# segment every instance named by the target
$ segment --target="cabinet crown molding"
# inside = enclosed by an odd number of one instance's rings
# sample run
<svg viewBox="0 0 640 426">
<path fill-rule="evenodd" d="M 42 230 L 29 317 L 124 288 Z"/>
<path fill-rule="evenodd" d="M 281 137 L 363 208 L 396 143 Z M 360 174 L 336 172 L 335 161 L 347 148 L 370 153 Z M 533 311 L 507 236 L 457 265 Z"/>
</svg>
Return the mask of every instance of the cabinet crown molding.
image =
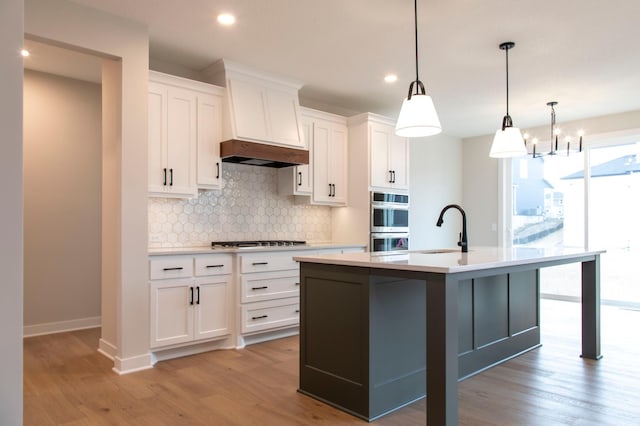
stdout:
<svg viewBox="0 0 640 426">
<path fill-rule="evenodd" d="M 368 112 L 349 117 L 347 121 L 349 126 L 357 125 L 369 122 L 376 122 L 382 124 L 395 126 L 395 120 L 391 118 L 381 115 L 373 113 Z"/>
<path fill-rule="evenodd" d="M 226 87 L 226 81 L 225 76 L 232 75 L 237 78 L 245 77 L 262 80 L 263 82 L 270 83 L 282 86 L 287 86 L 294 90 L 298 91 L 305 84 L 301 81 L 283 76 L 254 69 L 250 67 L 233 62 L 224 58 L 215 62 L 202 70 L 202 74 L 207 80 L 214 84 L 221 85 Z"/>
</svg>

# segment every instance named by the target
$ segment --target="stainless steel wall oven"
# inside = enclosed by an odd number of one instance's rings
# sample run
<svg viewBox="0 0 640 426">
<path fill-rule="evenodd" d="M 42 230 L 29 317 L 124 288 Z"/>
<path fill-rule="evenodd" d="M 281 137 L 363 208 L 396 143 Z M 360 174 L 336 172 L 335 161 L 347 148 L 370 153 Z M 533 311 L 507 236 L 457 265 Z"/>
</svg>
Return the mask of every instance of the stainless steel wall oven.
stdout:
<svg viewBox="0 0 640 426">
<path fill-rule="evenodd" d="M 409 196 L 406 194 L 400 194 L 377 192 L 371 192 L 370 209 L 370 251 L 407 250 L 409 241 Z"/>
</svg>

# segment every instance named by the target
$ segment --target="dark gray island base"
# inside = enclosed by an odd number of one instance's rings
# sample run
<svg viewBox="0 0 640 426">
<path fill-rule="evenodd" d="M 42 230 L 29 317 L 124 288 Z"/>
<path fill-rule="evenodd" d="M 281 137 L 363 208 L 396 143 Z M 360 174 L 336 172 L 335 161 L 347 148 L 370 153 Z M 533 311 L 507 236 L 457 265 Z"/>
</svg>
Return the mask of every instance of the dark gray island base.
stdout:
<svg viewBox="0 0 640 426">
<path fill-rule="evenodd" d="M 474 262 L 460 262 L 461 254 L 447 253 L 459 266 L 433 265 L 433 256 L 377 256 L 366 254 L 297 258 L 301 263 L 300 370 L 299 391 L 369 421 L 409 404 L 427 395 L 427 424 L 457 425 L 457 382 L 532 349 L 540 346 L 539 271 L 541 267 L 573 262 L 582 262 L 583 308 L 583 357 L 600 359 L 599 330 L 599 254 L 581 252 L 581 256 L 547 256 L 532 262 L 487 260 L 486 256 Z"/>
</svg>

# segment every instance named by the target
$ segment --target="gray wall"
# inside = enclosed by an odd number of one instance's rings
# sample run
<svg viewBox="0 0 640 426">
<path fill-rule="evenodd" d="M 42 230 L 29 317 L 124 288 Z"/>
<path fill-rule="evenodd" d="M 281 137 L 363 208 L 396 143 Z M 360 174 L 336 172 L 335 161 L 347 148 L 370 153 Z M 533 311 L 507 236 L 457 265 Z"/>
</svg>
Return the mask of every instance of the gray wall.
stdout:
<svg viewBox="0 0 640 426">
<path fill-rule="evenodd" d="M 25 335 L 100 325 L 101 187 L 101 85 L 27 70 L 24 76 L 24 317 Z"/>
<path fill-rule="evenodd" d="M 445 205 L 453 203 L 462 205 L 462 140 L 442 134 L 426 138 L 415 139 L 410 141 L 410 199 L 411 206 L 410 215 L 410 249 L 456 247 L 458 239 L 458 234 L 461 230 L 461 217 L 457 211 L 447 211 L 445 221 L 441 228 L 435 226 L 439 213 Z"/>
<path fill-rule="evenodd" d="M 23 0 L 1 0 L 0 5 L 0 26 L 2 33 L 0 40 L 0 76 L 0 126 L 2 150 L 0 157 L 0 200 L 0 267 L 2 274 L 0 289 L 0 361 L 2 365 L 0 372 L 0 424 L 10 426 L 21 425 L 23 408 L 22 391 L 22 317 L 23 307 L 22 284 L 23 277 L 22 196 L 23 183 L 22 168 L 22 58 L 19 54 L 23 40 Z"/>
</svg>

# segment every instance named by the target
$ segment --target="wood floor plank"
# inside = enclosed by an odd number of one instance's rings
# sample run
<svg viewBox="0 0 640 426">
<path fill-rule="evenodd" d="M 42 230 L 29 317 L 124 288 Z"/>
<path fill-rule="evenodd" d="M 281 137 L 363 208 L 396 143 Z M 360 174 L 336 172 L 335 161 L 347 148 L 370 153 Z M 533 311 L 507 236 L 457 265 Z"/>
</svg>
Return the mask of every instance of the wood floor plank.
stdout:
<svg viewBox="0 0 640 426">
<path fill-rule="evenodd" d="M 241 350 L 215 351 L 158 363 L 153 369 L 122 376 L 112 373 L 112 363 L 96 351 L 100 330 L 94 329 L 28 338 L 24 342 L 24 424 L 28 426 L 64 425 L 68 426 L 99 425 L 173 426 L 178 425 L 262 425 L 266 426 L 309 425 L 360 425 L 366 422 L 297 392 L 299 340 L 294 337 L 253 345 Z M 542 300 L 542 347 L 461 382 L 459 388 L 459 424 L 472 426 L 507 425 L 640 425 L 640 342 L 635 338 L 640 327 L 640 312 L 610 307 L 602 307 L 602 360 L 596 361 L 580 358 L 580 306 L 569 302 Z M 424 399 L 377 420 L 374 424 L 384 426 L 410 426 L 426 424 L 426 404 Z"/>
</svg>

